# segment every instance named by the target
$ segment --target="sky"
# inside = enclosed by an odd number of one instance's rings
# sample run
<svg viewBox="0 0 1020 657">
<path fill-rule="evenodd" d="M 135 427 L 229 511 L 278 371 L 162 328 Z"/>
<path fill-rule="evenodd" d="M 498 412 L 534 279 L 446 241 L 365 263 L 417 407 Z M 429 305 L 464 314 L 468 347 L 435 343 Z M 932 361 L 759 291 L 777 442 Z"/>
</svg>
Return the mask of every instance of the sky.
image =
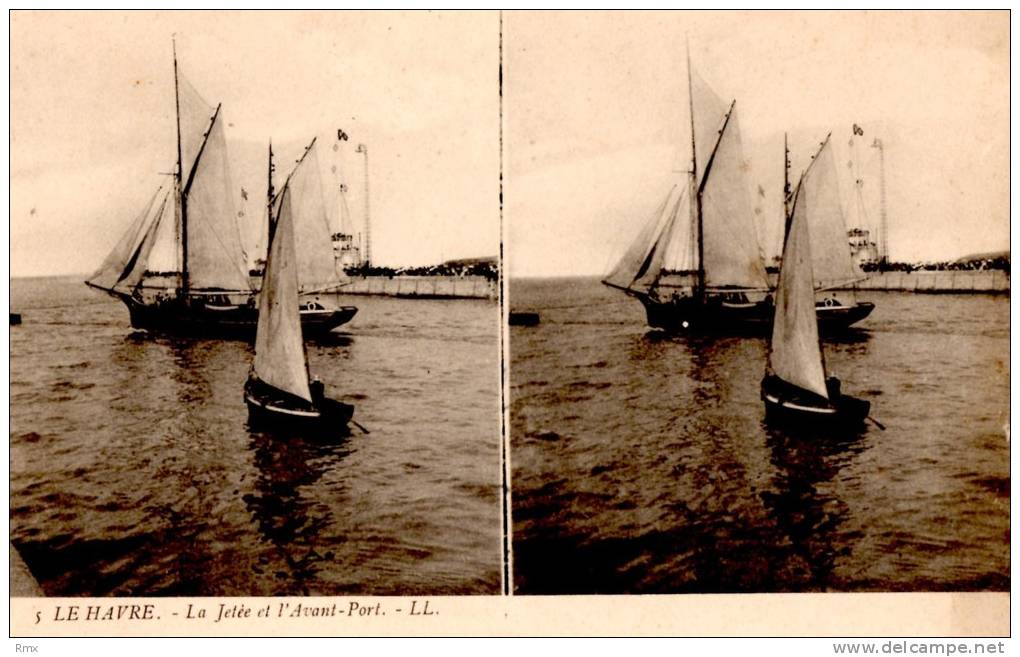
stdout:
<svg viewBox="0 0 1020 657">
<path fill-rule="evenodd" d="M 689 42 L 692 66 L 725 101 L 735 99 L 749 172 L 749 189 L 759 210 L 757 229 L 767 258 L 779 253 L 782 220 L 783 134 L 788 131 L 794 181 L 828 132 L 844 177 L 840 182 L 849 224 L 876 229 L 880 219 L 879 149 L 871 147 L 877 137 L 883 145 L 887 202 L 889 256 L 896 261 L 950 260 L 968 254 L 1009 249 L 1009 15 L 1004 11 L 988 13 L 802 12 L 759 12 L 509 13 L 504 16 L 504 112 L 507 264 L 510 276 L 598 275 L 606 273 L 689 165 L 690 147 L 685 44 Z M 853 124 L 865 131 L 851 146 Z M 860 197 L 853 181 L 861 178 Z"/>
<path fill-rule="evenodd" d="M 266 143 L 273 138 L 279 175 L 286 175 L 304 145 L 317 135 L 323 171 L 338 163 L 340 178 L 349 185 L 349 207 L 356 223 L 364 218 L 364 159 L 354 151 L 358 142 L 368 145 L 373 263 L 394 266 L 428 264 L 448 259 L 496 255 L 499 248 L 499 18 L 497 13 L 366 12 L 66 12 L 39 14 L 16 10 L 11 17 L 11 276 L 78 274 L 93 272 L 172 168 L 176 159 L 172 42 L 175 34 L 180 72 L 210 104 L 221 103 L 235 185 L 250 194 L 245 235 L 251 249 L 258 233 L 254 217 L 265 198 Z M 349 141 L 336 142 L 338 127 L 350 136 Z"/>
</svg>

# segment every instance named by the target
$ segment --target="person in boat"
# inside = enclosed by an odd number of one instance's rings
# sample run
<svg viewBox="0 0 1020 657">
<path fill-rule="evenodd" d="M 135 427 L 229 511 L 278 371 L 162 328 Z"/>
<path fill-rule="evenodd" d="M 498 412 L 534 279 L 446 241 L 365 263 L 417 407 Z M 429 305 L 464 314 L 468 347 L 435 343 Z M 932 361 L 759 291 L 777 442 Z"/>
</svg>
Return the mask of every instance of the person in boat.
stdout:
<svg viewBox="0 0 1020 657">
<path fill-rule="evenodd" d="M 309 387 L 313 404 L 318 407 L 325 401 L 325 387 L 323 382 L 316 376 L 309 383 Z"/>
</svg>

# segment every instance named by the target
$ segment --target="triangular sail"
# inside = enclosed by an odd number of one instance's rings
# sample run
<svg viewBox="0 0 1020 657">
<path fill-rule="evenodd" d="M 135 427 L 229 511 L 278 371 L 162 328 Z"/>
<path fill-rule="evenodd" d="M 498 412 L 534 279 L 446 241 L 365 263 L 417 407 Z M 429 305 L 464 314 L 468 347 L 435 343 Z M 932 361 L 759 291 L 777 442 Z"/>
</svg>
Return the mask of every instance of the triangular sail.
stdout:
<svg viewBox="0 0 1020 657">
<path fill-rule="evenodd" d="M 218 114 L 199 155 L 186 195 L 187 247 L 189 284 L 191 288 L 245 291 L 250 289 L 244 253 L 241 244 L 234 195 L 227 156 L 222 114 Z"/>
<path fill-rule="evenodd" d="M 157 242 L 162 235 L 167 235 L 171 232 L 165 229 L 171 224 L 174 217 L 170 199 L 170 191 L 167 191 L 157 209 L 154 222 L 150 225 L 116 287 L 127 290 L 136 287 L 142 280 L 150 266 L 150 257 Z"/>
<path fill-rule="evenodd" d="M 641 275 L 640 271 L 648 256 L 661 236 L 669 215 L 667 211 L 671 206 L 670 201 L 674 196 L 677 188 L 673 186 L 654 213 L 644 225 L 636 238 L 612 270 L 607 274 L 603 280 L 606 284 L 621 288 L 629 288 Z"/>
<path fill-rule="evenodd" d="M 702 231 L 703 267 L 705 274 L 705 285 L 709 288 L 741 288 L 768 289 L 768 281 L 758 242 L 752 206 L 748 193 L 747 164 L 744 157 L 736 108 L 733 107 L 711 161 L 702 193 Z"/>
<path fill-rule="evenodd" d="M 784 248 L 776 296 L 776 303 L 769 359 L 769 366 L 772 372 L 784 381 L 828 398 L 817 323 L 812 270 L 811 240 L 809 234 L 807 204 L 803 186 L 799 186 L 794 201 L 793 215 Z"/>
<path fill-rule="evenodd" d="M 664 264 L 674 238 L 676 228 L 679 223 L 687 224 L 680 221 L 680 209 L 684 196 L 685 189 L 681 188 L 674 203 L 667 210 L 667 220 L 657 238 L 637 275 L 633 285 L 647 289 L 653 287 L 661 277 Z"/>
<path fill-rule="evenodd" d="M 177 84 L 177 104 L 180 127 L 181 155 L 182 159 L 181 176 L 185 181 L 190 174 L 200 151 L 215 110 L 214 106 L 205 101 L 197 91 L 183 76 L 179 76 Z"/>
<path fill-rule="evenodd" d="M 691 70 L 690 108 L 694 133 L 694 143 L 697 165 L 697 181 L 700 186 L 704 176 L 710 155 L 719 139 L 719 133 L 728 109 L 727 105 L 712 89 L 697 72 Z"/>
<path fill-rule="evenodd" d="M 162 216 L 154 225 L 154 233 L 146 264 L 149 273 L 172 274 L 172 280 L 162 280 L 163 286 L 170 288 L 176 288 L 179 284 L 179 276 L 181 267 L 179 199 L 172 189 Z"/>
<path fill-rule="evenodd" d="M 294 239 L 294 228 L 289 189 L 285 186 L 281 194 L 279 214 L 271 231 L 270 246 L 263 283 L 259 298 L 259 311 L 253 368 L 256 376 L 269 385 L 302 398 L 310 402 L 311 396 L 299 312 L 297 271 L 298 267 Z"/>
<path fill-rule="evenodd" d="M 826 139 L 806 172 L 803 184 L 807 193 L 806 210 L 811 222 L 811 248 L 813 256 L 813 270 L 816 287 L 825 289 L 865 277 L 863 273 L 852 261 L 838 183 L 838 175 L 832 147 Z"/>
<path fill-rule="evenodd" d="M 128 229 L 107 256 L 98 270 L 89 277 L 88 282 L 97 287 L 110 290 L 126 275 L 134 254 L 143 240 L 148 228 L 154 223 L 153 214 L 153 209 L 163 187 L 157 189 L 141 213 L 137 216 Z"/>
<path fill-rule="evenodd" d="M 332 244 L 333 229 L 329 221 L 315 141 L 314 139 L 290 176 L 287 183 L 290 193 L 293 214 L 296 250 L 301 256 L 298 272 L 299 287 L 303 291 L 322 289 L 337 286 L 344 278 L 339 273 Z"/>
</svg>

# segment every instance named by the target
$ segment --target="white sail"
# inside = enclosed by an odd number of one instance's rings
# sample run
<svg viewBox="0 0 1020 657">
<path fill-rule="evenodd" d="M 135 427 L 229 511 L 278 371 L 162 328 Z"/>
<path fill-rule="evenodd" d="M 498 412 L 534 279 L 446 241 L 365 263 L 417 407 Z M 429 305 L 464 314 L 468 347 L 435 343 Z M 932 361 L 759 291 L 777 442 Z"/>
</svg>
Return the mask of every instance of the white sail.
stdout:
<svg viewBox="0 0 1020 657">
<path fill-rule="evenodd" d="M 294 227 L 289 189 L 285 186 L 281 193 L 280 208 L 270 240 L 270 248 L 262 287 L 259 299 L 259 311 L 253 368 L 257 377 L 269 385 L 302 398 L 310 402 L 311 396 L 299 312 L 297 271 L 298 267 L 294 239 Z"/>
<path fill-rule="evenodd" d="M 615 266 L 603 279 L 605 283 L 621 288 L 629 288 L 641 275 L 642 266 L 645 262 L 661 236 L 666 223 L 669 217 L 670 201 L 675 195 L 677 189 L 675 185 L 667 194 L 652 216 L 645 223 L 638 235 Z"/>
<path fill-rule="evenodd" d="M 222 114 L 218 114 L 201 149 L 186 192 L 187 249 L 189 286 L 195 289 L 219 289 L 239 291 L 250 289 L 245 258 L 240 239 L 234 193 L 227 156 Z"/>
<path fill-rule="evenodd" d="M 296 249 L 301 255 L 298 272 L 299 287 L 302 291 L 317 290 L 336 286 L 345 278 L 339 274 L 332 244 L 333 229 L 330 223 L 324 193 L 315 140 L 314 139 L 290 176 L 287 183 L 290 193 L 293 213 Z"/>
<path fill-rule="evenodd" d="M 110 290 L 119 283 L 128 272 L 133 256 L 144 239 L 148 229 L 154 222 L 153 211 L 154 207 L 158 209 L 156 202 L 163 188 L 158 188 L 143 210 L 136 218 L 104 260 L 98 270 L 89 277 L 88 282 L 94 286 Z"/>
<path fill-rule="evenodd" d="M 177 113 L 180 130 L 181 157 L 182 161 L 181 174 L 182 179 L 186 181 L 192 170 L 205 140 L 205 136 L 216 108 L 205 101 L 183 75 L 179 75 L 177 83 Z"/>
<path fill-rule="evenodd" d="M 603 280 L 607 284 L 629 289 L 652 288 L 661 277 L 664 264 L 668 262 L 681 271 L 698 267 L 704 271 L 705 285 L 710 291 L 726 288 L 765 290 L 769 288 L 767 274 L 758 241 L 754 214 L 748 191 L 747 163 L 744 158 L 738 118 L 735 107 L 728 108 L 703 79 L 691 69 L 690 74 L 690 103 L 695 165 L 694 185 L 701 188 L 701 231 L 698 235 L 698 208 L 694 190 L 690 190 L 688 212 L 681 213 L 681 201 L 686 189 L 675 187 L 654 218 L 642 231 L 616 266 Z M 697 262 L 699 249 L 702 253 L 702 262 Z"/>
<path fill-rule="evenodd" d="M 667 206 L 667 219 L 658 237 L 653 243 L 649 252 L 637 274 L 634 285 L 647 290 L 656 285 L 662 274 L 662 269 L 672 245 L 678 224 L 687 225 L 686 219 L 690 215 L 681 216 L 680 210 L 686 189 L 682 187 L 671 207 Z"/>
<path fill-rule="evenodd" d="M 719 139 L 720 133 L 728 107 L 726 103 L 719 97 L 697 72 L 692 70 L 691 74 L 690 95 L 690 104 L 694 134 L 695 157 L 697 165 L 697 182 L 701 185 L 709 158 Z"/>
<path fill-rule="evenodd" d="M 702 233 L 703 265 L 706 288 L 734 287 L 768 289 L 768 281 L 758 242 L 753 210 L 748 191 L 747 163 L 744 158 L 736 107 L 734 106 L 710 162 L 706 162 L 707 175 L 702 194 Z"/>
<path fill-rule="evenodd" d="M 162 279 L 160 283 L 168 288 L 176 288 L 179 284 L 179 273 L 181 269 L 181 259 L 179 199 L 175 191 L 171 188 L 164 212 L 164 216 L 154 225 L 154 233 L 148 254 L 146 266 L 148 271 L 172 275 L 171 279 Z"/>
<path fill-rule="evenodd" d="M 837 170 L 832 148 L 828 140 L 825 141 L 806 172 L 802 183 L 807 193 L 806 210 L 811 222 L 811 248 L 813 256 L 813 269 L 816 288 L 827 288 L 865 277 L 863 273 L 852 261 L 847 235 L 846 224 L 839 192 Z"/>
<path fill-rule="evenodd" d="M 150 256 L 157 241 L 160 236 L 169 233 L 163 228 L 168 224 L 172 224 L 173 212 L 170 201 L 171 194 L 168 190 L 154 212 L 155 220 L 150 224 L 137 248 L 126 266 L 120 281 L 116 287 L 126 291 L 132 289 L 141 282 L 150 265 Z"/>
<path fill-rule="evenodd" d="M 816 316 L 812 266 L 811 242 L 808 224 L 808 209 L 810 205 L 805 198 L 805 189 L 801 184 L 794 199 L 793 214 L 785 244 L 776 295 L 776 304 L 769 358 L 769 369 L 784 381 L 828 398 Z"/>
</svg>

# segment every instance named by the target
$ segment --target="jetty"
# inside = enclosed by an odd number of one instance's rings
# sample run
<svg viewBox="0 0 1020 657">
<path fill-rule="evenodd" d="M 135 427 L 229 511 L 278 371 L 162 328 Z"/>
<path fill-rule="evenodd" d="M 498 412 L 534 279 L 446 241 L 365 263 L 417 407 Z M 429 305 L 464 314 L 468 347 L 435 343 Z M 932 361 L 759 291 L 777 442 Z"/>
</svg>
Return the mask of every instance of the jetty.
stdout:
<svg viewBox="0 0 1020 657">
<path fill-rule="evenodd" d="M 498 281 L 482 276 L 432 276 L 396 275 L 394 276 L 365 276 L 353 277 L 350 283 L 341 288 L 342 295 L 374 295 L 407 298 L 455 299 L 488 299 L 493 300 L 498 298 Z"/>
<path fill-rule="evenodd" d="M 1004 271 L 972 270 L 919 270 L 917 271 L 888 271 L 869 274 L 868 278 L 855 284 L 852 288 L 858 290 L 905 291 L 923 293 L 969 293 L 1008 294 L 1010 290 L 1010 274 Z"/>
<path fill-rule="evenodd" d="M 898 291 L 937 294 L 1010 294 L 1010 272 L 1000 270 L 918 270 L 907 271 L 889 271 L 864 273 L 865 278 L 845 285 L 826 288 L 837 290 L 880 291 Z M 663 278 L 668 287 L 677 287 L 692 286 L 695 280 L 689 275 L 673 273 Z M 768 276 L 769 284 L 772 289 L 776 288 L 777 274 L 771 270 Z"/>
</svg>

